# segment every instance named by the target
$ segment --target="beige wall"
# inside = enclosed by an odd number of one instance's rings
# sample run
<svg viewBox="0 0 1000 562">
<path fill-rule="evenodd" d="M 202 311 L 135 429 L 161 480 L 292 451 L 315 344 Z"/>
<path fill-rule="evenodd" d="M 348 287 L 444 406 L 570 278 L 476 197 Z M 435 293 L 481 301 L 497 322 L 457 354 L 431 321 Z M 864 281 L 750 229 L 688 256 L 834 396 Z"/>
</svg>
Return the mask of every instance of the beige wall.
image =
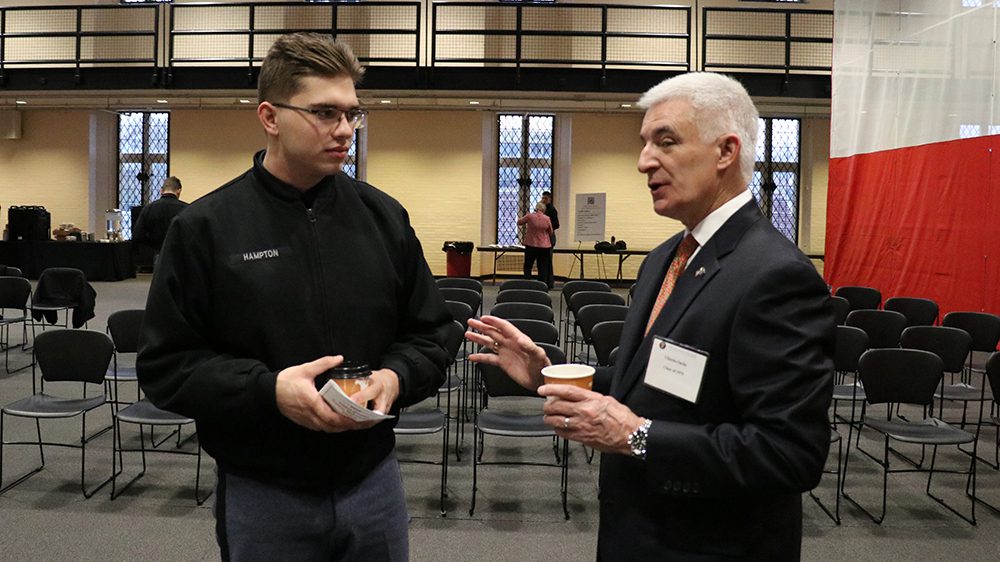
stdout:
<svg viewBox="0 0 1000 562">
<path fill-rule="evenodd" d="M 440 249 L 445 240 L 470 240 L 479 243 L 482 199 L 482 144 L 481 113 L 474 111 L 374 111 L 370 117 L 367 157 L 367 180 L 373 185 L 395 197 L 407 208 L 413 227 L 421 241 L 428 263 L 435 274 L 444 275 L 446 268 L 446 256 Z M 479 271 L 478 255 L 473 253 L 473 272 Z"/>
<path fill-rule="evenodd" d="M 0 140 L 0 203 L 2 224 L 6 224 L 8 206 L 16 205 L 43 205 L 51 214 L 51 224 L 54 229 L 61 223 L 73 223 L 84 230 L 88 228 L 90 202 L 88 172 L 89 139 L 88 134 L 89 110 L 37 110 L 22 112 L 22 138 L 14 140 Z"/>
<path fill-rule="evenodd" d="M 171 112 L 170 137 L 170 173 L 181 178 L 184 188 L 182 194 L 184 200 L 191 201 L 206 194 L 239 175 L 251 166 L 253 153 L 265 147 L 265 136 L 256 116 L 256 105 L 230 110 L 177 110 Z"/>
<path fill-rule="evenodd" d="M 374 110 L 369 120 L 367 181 L 398 199 L 407 208 L 432 270 L 437 276 L 445 273 L 445 254 L 439 250 L 444 240 L 473 240 L 476 244 L 493 242 L 482 238 L 482 208 L 491 190 L 483 188 L 483 147 L 493 140 L 484 138 L 482 112 L 465 110 L 431 111 Z M 607 196 L 606 235 L 626 240 L 630 248 L 649 249 L 682 227 L 679 223 L 653 214 L 643 176 L 636 171 L 640 112 L 611 114 L 575 113 L 565 114 L 572 131 L 567 185 L 556 185 L 561 223 L 559 246 L 572 246 L 576 193 L 605 192 Z M 9 205 L 43 204 L 52 214 L 53 226 L 70 221 L 85 229 L 94 199 L 88 187 L 88 110 L 24 110 L 22 139 L 0 141 L 0 204 L 5 212 Z M 171 118 L 171 172 L 184 180 L 184 199 L 192 201 L 242 173 L 250 164 L 250 156 L 266 143 L 252 107 L 229 110 L 173 110 Z M 829 130 L 829 118 L 804 118 L 802 148 L 802 224 L 799 245 L 808 253 L 822 253 L 824 246 Z M 578 276 L 579 270 L 570 256 L 557 256 L 555 274 Z M 473 274 L 491 271 L 492 262 L 474 253 Z M 624 277 L 633 277 L 642 259 L 634 257 L 625 262 Z M 588 256 L 586 276 L 598 277 L 598 261 Z M 618 260 L 608 257 L 603 263 L 608 275 L 614 276 Z M 557 191 L 566 189 L 568 197 L 562 198 Z"/>
<path fill-rule="evenodd" d="M 637 171 L 637 161 L 640 148 L 639 133 L 642 117 L 640 112 L 616 114 L 593 114 L 581 113 L 573 115 L 572 158 L 570 188 L 570 206 L 560 212 L 560 246 L 576 246 L 573 237 L 575 226 L 575 195 L 581 193 L 606 193 L 607 216 L 605 226 L 606 240 L 612 236 L 625 240 L 630 249 L 651 249 L 667 237 L 683 228 L 679 222 L 660 217 L 653 212 L 648 188 L 645 184 L 645 176 Z M 634 278 L 642 258 L 632 257 L 623 264 L 623 277 Z M 595 257 L 587 256 L 585 277 L 598 277 L 601 262 Z M 566 274 L 575 260 L 568 256 L 559 256 L 556 274 Z M 617 266 L 617 257 L 604 257 L 603 265 L 608 275 L 614 276 Z M 574 276 L 579 276 L 579 266 L 575 265 L 573 271 Z M 593 247 L 593 242 L 583 242 L 583 247 Z"/>
</svg>

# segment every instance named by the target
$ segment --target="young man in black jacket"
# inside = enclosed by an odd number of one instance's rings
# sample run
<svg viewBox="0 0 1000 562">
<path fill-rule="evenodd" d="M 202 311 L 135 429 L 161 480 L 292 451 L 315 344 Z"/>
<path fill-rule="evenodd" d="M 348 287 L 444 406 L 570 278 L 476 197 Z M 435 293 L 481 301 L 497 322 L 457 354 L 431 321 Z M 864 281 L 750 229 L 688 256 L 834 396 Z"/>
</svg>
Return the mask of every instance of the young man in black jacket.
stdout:
<svg viewBox="0 0 1000 562">
<path fill-rule="evenodd" d="M 371 366 L 370 385 L 352 398 L 389 414 L 432 395 L 444 380 L 444 333 L 451 319 L 436 288 L 405 209 L 387 194 L 341 173 L 355 130 L 366 122 L 354 88 L 363 70 L 349 48 L 322 35 L 295 34 L 279 37 L 264 60 L 259 79 L 259 119 L 267 135 L 267 149 L 254 156 L 252 169 L 191 205 L 171 227 L 149 295 L 137 363 L 143 390 L 157 406 L 196 418 L 201 445 L 217 460 L 216 531 L 223 559 L 240 560 L 406 560 L 408 556 L 405 499 L 395 454 L 392 422 L 356 422 L 333 411 L 317 391 L 315 378 L 346 360 Z"/>
</svg>

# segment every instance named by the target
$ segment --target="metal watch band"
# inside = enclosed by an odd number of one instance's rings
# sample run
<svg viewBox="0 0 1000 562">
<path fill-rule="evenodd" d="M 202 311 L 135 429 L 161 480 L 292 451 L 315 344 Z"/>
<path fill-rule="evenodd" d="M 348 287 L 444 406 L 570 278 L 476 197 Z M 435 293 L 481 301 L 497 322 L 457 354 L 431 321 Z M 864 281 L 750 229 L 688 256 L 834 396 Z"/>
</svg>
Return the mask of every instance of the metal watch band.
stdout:
<svg viewBox="0 0 1000 562">
<path fill-rule="evenodd" d="M 628 437 L 627 441 L 631 449 L 632 456 L 641 460 L 645 460 L 647 455 L 647 440 L 648 434 L 652 421 L 646 418 Z"/>
</svg>

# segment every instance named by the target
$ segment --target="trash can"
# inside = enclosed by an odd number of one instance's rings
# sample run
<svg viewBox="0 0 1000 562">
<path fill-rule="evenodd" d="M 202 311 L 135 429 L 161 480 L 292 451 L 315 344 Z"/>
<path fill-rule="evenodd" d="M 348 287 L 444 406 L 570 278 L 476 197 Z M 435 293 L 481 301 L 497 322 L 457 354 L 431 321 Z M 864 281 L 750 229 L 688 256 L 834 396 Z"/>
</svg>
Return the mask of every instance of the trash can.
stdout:
<svg viewBox="0 0 1000 562">
<path fill-rule="evenodd" d="M 474 243 L 470 241 L 446 241 L 441 249 L 447 253 L 447 277 L 470 277 L 471 271 L 471 257 L 474 247 Z"/>
</svg>

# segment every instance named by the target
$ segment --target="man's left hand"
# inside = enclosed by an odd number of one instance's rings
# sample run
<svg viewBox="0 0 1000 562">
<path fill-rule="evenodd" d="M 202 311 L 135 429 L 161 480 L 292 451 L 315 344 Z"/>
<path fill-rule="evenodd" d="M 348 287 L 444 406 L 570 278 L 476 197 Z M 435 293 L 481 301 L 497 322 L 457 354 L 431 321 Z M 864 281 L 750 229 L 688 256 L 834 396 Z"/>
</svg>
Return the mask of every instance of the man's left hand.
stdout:
<svg viewBox="0 0 1000 562">
<path fill-rule="evenodd" d="M 554 428 L 558 436 L 582 443 L 599 451 L 631 455 L 631 448 L 628 443 L 628 436 L 642 423 L 642 419 L 627 407 L 611 397 L 569 385 L 549 384 L 539 387 L 538 394 L 549 398 L 543 408 L 545 423 Z"/>
<path fill-rule="evenodd" d="M 400 389 L 398 375 L 392 369 L 379 369 L 371 373 L 368 386 L 350 397 L 354 401 L 362 406 L 367 405 L 369 401 L 373 401 L 372 409 L 387 414 L 399 395 Z M 378 421 L 361 422 L 362 427 L 369 427 L 375 425 Z"/>
</svg>

